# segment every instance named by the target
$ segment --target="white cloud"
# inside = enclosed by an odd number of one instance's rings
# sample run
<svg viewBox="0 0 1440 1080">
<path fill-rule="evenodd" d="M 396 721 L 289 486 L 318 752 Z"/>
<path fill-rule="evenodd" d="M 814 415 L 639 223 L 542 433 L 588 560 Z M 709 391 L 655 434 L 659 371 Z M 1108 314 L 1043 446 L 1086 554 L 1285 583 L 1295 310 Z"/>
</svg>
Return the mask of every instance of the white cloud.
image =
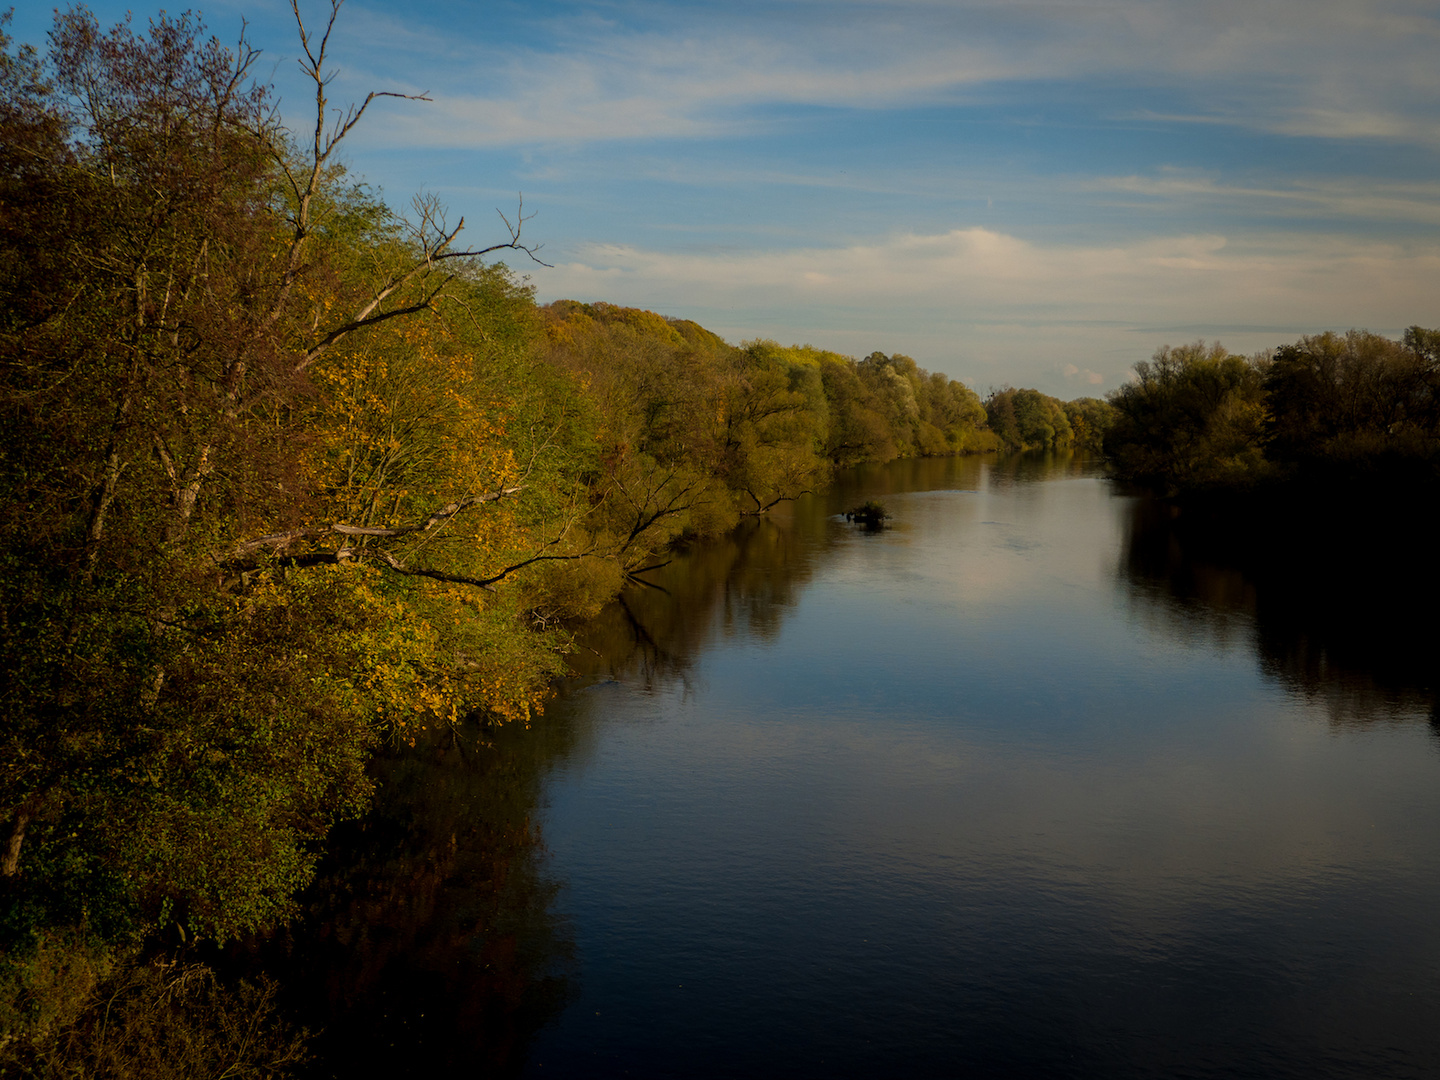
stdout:
<svg viewBox="0 0 1440 1080">
<path fill-rule="evenodd" d="M 1106 381 L 1104 376 L 1088 369 L 1082 369 L 1073 364 L 1065 364 L 1061 370 L 1066 379 L 1071 382 L 1092 386 L 1099 386 Z"/>
</svg>

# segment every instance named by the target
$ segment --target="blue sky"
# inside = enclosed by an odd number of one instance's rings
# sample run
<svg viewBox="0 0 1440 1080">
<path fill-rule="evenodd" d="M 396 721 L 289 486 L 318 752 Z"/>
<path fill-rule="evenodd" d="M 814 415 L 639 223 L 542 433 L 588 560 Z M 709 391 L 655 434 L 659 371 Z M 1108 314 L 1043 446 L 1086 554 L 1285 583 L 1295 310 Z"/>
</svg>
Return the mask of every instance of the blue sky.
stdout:
<svg viewBox="0 0 1440 1080">
<path fill-rule="evenodd" d="M 432 103 L 382 101 L 348 145 L 349 164 L 401 207 L 419 190 L 439 195 L 476 245 L 498 236 L 496 209 L 513 211 L 517 191 L 534 217 L 525 227 L 554 268 L 525 267 L 541 299 L 605 300 L 691 318 L 734 341 L 763 336 L 851 353 L 904 352 L 977 388 L 1030 385 L 1065 398 L 1111 390 L 1159 345 L 1208 338 L 1245 353 L 1322 330 L 1362 327 L 1397 336 L 1409 324 L 1440 326 L 1440 3 L 1405 0 L 795 0 L 791 2 L 434 2 L 419 6 L 349 0 L 340 13 L 333 49 L 337 103 L 377 89 L 430 93 Z M 209 28 L 230 41 L 245 16 L 290 123 L 310 121 L 289 5 L 265 2 L 205 6 Z M 48 11 L 16 11 L 14 36 L 39 43 L 49 25 Z M 93 4 L 101 22 L 114 22 L 126 5 Z M 329 10 L 306 0 L 301 11 L 317 25 Z"/>
</svg>

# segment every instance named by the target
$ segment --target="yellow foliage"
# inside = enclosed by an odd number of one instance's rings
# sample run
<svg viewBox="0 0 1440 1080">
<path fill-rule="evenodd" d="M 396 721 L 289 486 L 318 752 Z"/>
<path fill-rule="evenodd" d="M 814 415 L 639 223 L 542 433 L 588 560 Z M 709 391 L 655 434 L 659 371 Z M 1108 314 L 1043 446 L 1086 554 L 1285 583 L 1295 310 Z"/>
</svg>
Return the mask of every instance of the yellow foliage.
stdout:
<svg viewBox="0 0 1440 1080">
<path fill-rule="evenodd" d="M 797 366 L 817 367 L 823 364 L 855 364 L 854 358 L 827 350 L 820 349 L 809 344 L 801 345 L 782 346 L 773 340 L 757 339 L 752 341 L 741 342 L 741 347 L 760 357 L 779 359 Z"/>
<path fill-rule="evenodd" d="M 370 335 L 348 348 L 335 350 L 318 365 L 313 378 L 323 393 L 314 410 L 312 429 L 315 433 L 313 475 L 329 499 L 326 511 L 333 519 L 353 525 L 385 527 L 418 520 L 453 501 L 513 484 L 519 471 L 505 439 L 508 402 L 496 399 L 478 372 L 475 358 L 459 347 L 439 320 L 416 321 Z M 514 522 L 507 503 L 470 517 L 448 531 L 450 541 L 459 537 L 485 551 L 506 547 L 513 539 Z"/>
<path fill-rule="evenodd" d="M 511 404 L 493 393 L 478 360 L 438 318 L 389 326 L 325 357 L 312 376 L 321 393 L 313 407 L 310 473 L 323 498 L 320 513 L 328 522 L 386 529 L 416 522 L 459 500 L 516 485 L 520 472 L 505 430 Z M 540 712 L 554 665 L 549 642 L 536 639 L 511 615 L 471 587 L 416 577 L 396 578 L 363 566 L 351 570 L 352 601 L 375 615 L 352 642 L 357 666 L 352 680 L 379 721 L 396 736 L 412 742 L 419 728 L 456 722 L 464 712 L 480 708 L 502 719 L 527 721 Z M 526 548 L 528 537 L 511 498 L 480 504 L 412 537 L 387 540 L 385 551 L 403 564 L 481 578 Z M 373 537 L 352 540 L 361 556 Z"/>
</svg>

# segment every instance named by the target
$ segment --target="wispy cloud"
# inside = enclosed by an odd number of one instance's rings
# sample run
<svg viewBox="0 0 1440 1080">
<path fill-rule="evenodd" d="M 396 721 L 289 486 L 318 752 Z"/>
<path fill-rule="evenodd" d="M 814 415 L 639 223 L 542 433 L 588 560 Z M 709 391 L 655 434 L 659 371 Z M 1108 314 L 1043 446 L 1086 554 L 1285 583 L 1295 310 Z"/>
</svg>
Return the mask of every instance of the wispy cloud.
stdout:
<svg viewBox="0 0 1440 1080">
<path fill-rule="evenodd" d="M 439 108 L 387 128 L 385 135 L 417 145 L 472 146 L 706 135 L 764 124 L 763 107 L 891 108 L 956 101 L 967 89 L 1026 81 L 1099 80 L 1143 94 L 1145 87 L 1175 90 L 1199 107 L 1191 113 L 1152 114 L 1311 136 L 1440 142 L 1440 74 L 1433 59 L 1440 32 L 1434 5 L 1406 0 L 1259 0 L 1079 0 L 1068 4 L 873 2 L 759 5 L 711 10 L 653 4 L 611 9 L 615 20 L 557 19 L 537 26 L 547 40 L 524 47 L 487 45 L 481 33 L 393 18 L 369 9 L 349 35 L 367 43 L 377 69 L 393 67 L 400 52 L 445 59 Z"/>
<path fill-rule="evenodd" d="M 1307 330 L 1354 325 L 1383 330 L 1425 320 L 1440 292 L 1440 244 L 1405 246 L 1335 238 L 1250 236 L 1237 244 L 1220 235 L 1162 236 L 1116 245 L 1074 246 L 1035 243 L 988 229 L 970 228 L 929 235 L 903 234 L 856 246 L 761 252 L 679 253 L 596 245 L 536 279 L 545 297 L 606 298 L 674 313 L 694 310 L 763 312 L 756 326 L 737 328 L 742 336 L 775 335 L 788 325 L 797 341 L 807 327 L 830 327 L 839 343 L 857 321 L 868 327 L 870 348 L 910 351 L 929 366 L 996 382 L 1113 385 L 1160 340 L 1137 340 L 1137 334 L 1158 335 L 1166 325 L 1186 328 L 1185 336 L 1225 336 L 1233 347 L 1252 348 L 1283 343 L 1290 326 Z M 1036 356 L 1037 341 L 1063 342 L 1063 352 Z"/>
<path fill-rule="evenodd" d="M 1440 225 L 1440 183 L 1394 183 L 1370 179 L 1292 180 L 1285 186 L 1249 186 L 1225 183 L 1215 177 L 1182 170 L 1160 170 L 1149 176 L 1135 175 L 1084 180 L 1079 187 L 1088 191 L 1131 194 L 1159 201 L 1182 201 L 1193 206 L 1198 201 L 1247 206 L 1262 213 L 1369 221 L 1397 221 Z"/>
<path fill-rule="evenodd" d="M 1003 317 L 1021 312 L 1040 318 L 1124 318 L 1119 309 L 1142 305 L 1159 320 L 1193 310 L 1200 298 L 1219 322 L 1256 323 L 1256 310 L 1273 313 L 1281 300 L 1289 316 L 1327 322 L 1349 310 L 1358 318 L 1381 309 L 1389 316 L 1430 306 L 1440 284 L 1440 244 L 1408 250 L 1397 245 L 1311 238 L 1248 238 L 1238 247 L 1219 234 L 1158 237 L 1112 246 L 1067 246 L 1035 243 L 980 227 L 929 235 L 903 234 L 868 244 L 843 247 L 707 254 L 652 251 L 617 245 L 593 245 L 546 277 L 546 291 L 603 282 L 643 282 L 645 292 L 702 289 L 752 301 L 764 296 L 829 303 L 901 303 L 910 308 L 944 306 L 980 317 Z"/>
</svg>

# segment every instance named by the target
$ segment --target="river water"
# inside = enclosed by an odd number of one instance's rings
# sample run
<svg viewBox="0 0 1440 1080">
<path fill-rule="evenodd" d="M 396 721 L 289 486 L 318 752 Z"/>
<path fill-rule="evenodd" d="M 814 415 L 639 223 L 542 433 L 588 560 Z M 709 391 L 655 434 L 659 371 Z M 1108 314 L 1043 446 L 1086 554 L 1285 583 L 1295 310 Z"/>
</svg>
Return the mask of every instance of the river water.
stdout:
<svg viewBox="0 0 1440 1080">
<path fill-rule="evenodd" d="M 360 868 L 336 869 L 316 919 L 330 952 L 308 968 L 331 1002 L 330 1025 L 357 1060 L 416 1075 L 441 1068 L 543 1077 L 1363 1077 L 1440 1075 L 1440 744 L 1436 735 L 1433 630 L 1396 629 L 1369 607 L 1366 580 L 1297 578 L 1286 552 L 1253 558 L 1197 542 L 1168 508 L 1116 492 L 1091 461 L 1055 457 L 901 462 L 847 474 L 835 488 L 679 557 L 588 627 L 575 658 L 577 676 L 532 732 L 510 732 L 483 754 L 390 766 L 391 806 L 353 838 Z M 880 531 L 845 522 L 841 510 L 877 496 L 894 516 Z"/>
</svg>

